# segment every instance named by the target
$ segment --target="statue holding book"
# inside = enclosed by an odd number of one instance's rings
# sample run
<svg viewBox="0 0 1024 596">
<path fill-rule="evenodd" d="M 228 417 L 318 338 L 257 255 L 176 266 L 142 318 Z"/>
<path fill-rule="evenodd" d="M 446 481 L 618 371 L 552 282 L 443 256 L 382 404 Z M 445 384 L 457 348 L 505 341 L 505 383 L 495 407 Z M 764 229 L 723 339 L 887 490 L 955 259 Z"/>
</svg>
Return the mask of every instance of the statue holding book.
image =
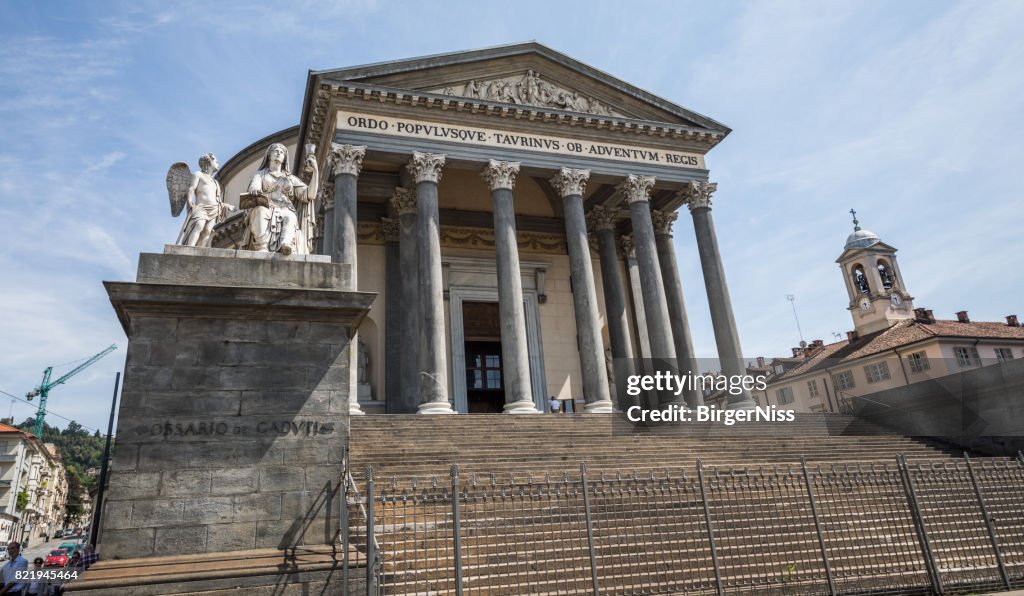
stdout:
<svg viewBox="0 0 1024 596">
<path fill-rule="evenodd" d="M 250 182 L 248 192 L 241 195 L 239 207 L 247 211 L 247 228 L 241 244 L 242 249 L 267 252 L 278 252 L 284 255 L 311 253 L 315 222 L 315 199 L 318 191 L 319 171 L 315 157 L 315 147 L 307 147 L 303 172 L 310 177 L 308 183 L 289 171 L 288 151 L 281 143 L 274 143 L 268 148 L 264 158 Z"/>
</svg>

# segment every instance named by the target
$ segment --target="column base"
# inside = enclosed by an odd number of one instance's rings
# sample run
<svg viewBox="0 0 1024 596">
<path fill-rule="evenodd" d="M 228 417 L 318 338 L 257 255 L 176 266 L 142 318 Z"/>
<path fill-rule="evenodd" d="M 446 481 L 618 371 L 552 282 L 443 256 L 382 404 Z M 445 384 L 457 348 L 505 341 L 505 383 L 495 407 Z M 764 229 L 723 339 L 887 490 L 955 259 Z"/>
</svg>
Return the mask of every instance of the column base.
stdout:
<svg viewBox="0 0 1024 596">
<path fill-rule="evenodd" d="M 352 416 L 365 415 L 365 412 L 362 411 L 357 401 L 353 400 L 350 400 L 349 405 L 349 415 Z"/>
<path fill-rule="evenodd" d="M 609 400 L 603 400 L 601 401 L 597 401 L 590 403 L 584 404 L 584 413 L 614 413 L 615 411 L 613 403 Z"/>
<path fill-rule="evenodd" d="M 427 402 L 419 406 L 417 413 L 422 415 L 451 414 L 457 414 L 452 408 L 450 402 Z"/>
<path fill-rule="evenodd" d="M 510 414 L 538 414 L 542 413 L 536 407 L 532 401 L 522 400 L 504 404 L 503 413 Z"/>
</svg>

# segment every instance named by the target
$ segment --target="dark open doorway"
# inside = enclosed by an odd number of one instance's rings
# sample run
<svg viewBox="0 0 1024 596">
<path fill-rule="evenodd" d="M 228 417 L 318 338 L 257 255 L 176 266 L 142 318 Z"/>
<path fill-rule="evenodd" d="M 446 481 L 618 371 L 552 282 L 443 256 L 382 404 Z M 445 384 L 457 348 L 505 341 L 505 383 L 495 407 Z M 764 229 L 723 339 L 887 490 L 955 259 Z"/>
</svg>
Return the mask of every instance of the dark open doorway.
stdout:
<svg viewBox="0 0 1024 596">
<path fill-rule="evenodd" d="M 465 358 L 467 398 L 468 413 L 499 413 L 503 411 L 504 403 L 504 390 L 502 366 L 500 329 L 498 304 L 489 302 L 463 302 L 463 318 L 465 342 Z"/>
</svg>

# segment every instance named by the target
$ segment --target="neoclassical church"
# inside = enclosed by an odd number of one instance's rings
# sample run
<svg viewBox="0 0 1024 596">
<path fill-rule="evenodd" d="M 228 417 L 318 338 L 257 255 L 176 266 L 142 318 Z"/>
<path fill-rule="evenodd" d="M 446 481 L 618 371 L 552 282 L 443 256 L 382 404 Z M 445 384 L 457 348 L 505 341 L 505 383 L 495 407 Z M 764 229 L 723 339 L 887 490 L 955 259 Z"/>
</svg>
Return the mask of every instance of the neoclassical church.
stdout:
<svg viewBox="0 0 1024 596">
<path fill-rule="evenodd" d="M 706 292 L 689 287 L 690 301 L 707 297 L 723 373 L 743 374 L 743 360 L 712 216 L 713 183 L 704 156 L 731 132 L 726 126 L 533 42 L 310 73 L 298 125 L 260 139 L 225 162 L 218 174 L 226 202 L 236 204 L 274 142 L 287 147 L 291 171 L 300 177 L 311 156 L 319 166 L 319 182 L 306 245 L 295 250 L 330 255 L 335 262 L 354 264 L 356 289 L 378 294 L 359 331 L 358 411 L 369 413 L 545 412 L 552 396 L 576 411 L 609 412 L 624 405 L 614 384 L 653 359 L 685 371 L 694 369 L 694 353 L 672 237 L 674 225 L 694 225 Z M 245 210 L 232 213 L 216 228 L 214 247 L 241 248 L 247 219 Z M 697 391 L 664 400 L 698 405 L 702 398 Z M 729 408 L 753 407 L 749 394 L 732 396 Z"/>
</svg>

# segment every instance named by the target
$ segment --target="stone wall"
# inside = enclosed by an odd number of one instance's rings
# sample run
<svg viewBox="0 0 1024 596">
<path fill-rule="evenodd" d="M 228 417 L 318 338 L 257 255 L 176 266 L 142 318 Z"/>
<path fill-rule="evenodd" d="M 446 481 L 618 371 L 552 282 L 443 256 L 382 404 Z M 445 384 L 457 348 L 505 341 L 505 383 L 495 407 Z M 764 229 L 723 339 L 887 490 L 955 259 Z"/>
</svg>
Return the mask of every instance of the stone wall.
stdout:
<svg viewBox="0 0 1024 596">
<path fill-rule="evenodd" d="M 343 291 L 349 272 L 316 256 L 280 258 L 225 250 L 169 247 L 170 254 L 141 256 L 137 283 L 107 283 L 108 292 L 130 339 L 112 468 L 99 541 L 105 559 L 272 548 L 334 543 L 338 529 L 339 496 L 351 381 L 349 338 L 368 308 L 374 294 Z"/>
</svg>

